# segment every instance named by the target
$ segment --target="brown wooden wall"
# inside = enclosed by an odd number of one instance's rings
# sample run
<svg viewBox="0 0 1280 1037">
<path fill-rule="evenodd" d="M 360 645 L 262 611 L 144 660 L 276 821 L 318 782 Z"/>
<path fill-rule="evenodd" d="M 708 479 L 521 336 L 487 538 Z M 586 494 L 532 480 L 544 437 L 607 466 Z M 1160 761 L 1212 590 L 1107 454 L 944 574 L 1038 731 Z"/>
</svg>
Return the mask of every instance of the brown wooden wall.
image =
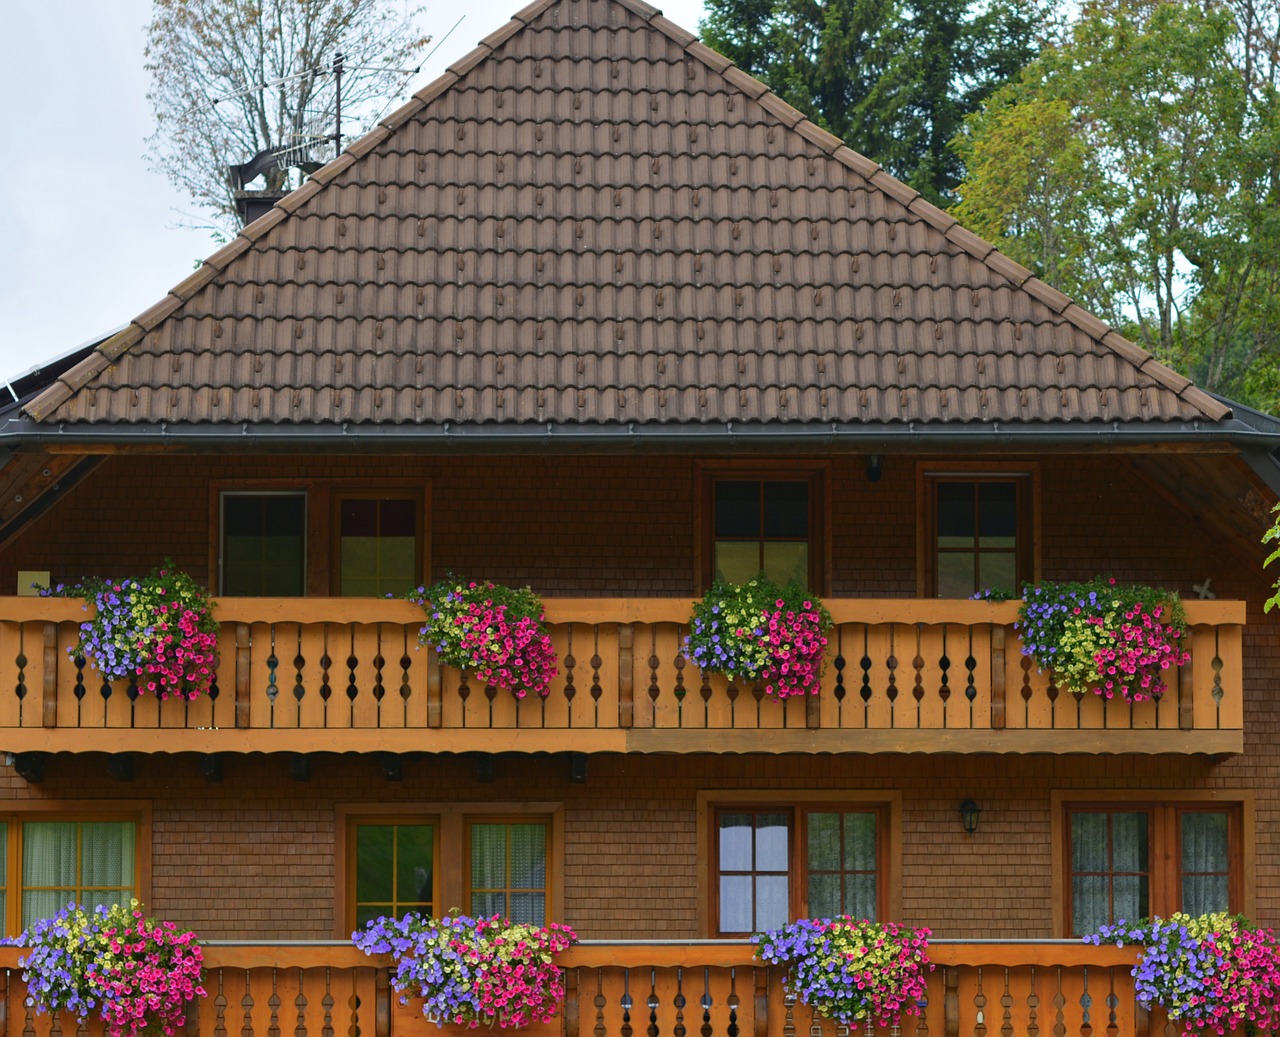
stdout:
<svg viewBox="0 0 1280 1037">
<path fill-rule="evenodd" d="M 153 802 L 153 908 L 209 937 L 326 938 L 334 933 L 335 810 L 340 802 L 549 801 L 565 803 L 566 920 L 594 938 L 697 937 L 696 795 L 706 789 L 891 789 L 903 793 L 903 918 L 954 938 L 1050 936 L 1050 794 L 1053 789 L 1256 789 L 1257 920 L 1280 926 L 1280 635 L 1260 609 L 1266 585 L 1254 566 L 1216 540 L 1211 528 L 1155 493 L 1116 458 L 1061 458 L 1042 460 L 1042 559 L 1046 578 L 1084 577 L 1100 572 L 1164 583 L 1190 595 L 1192 582 L 1211 577 L 1216 594 L 1251 602 L 1246 637 L 1246 753 L 1220 763 L 1189 757 L 593 757 L 588 785 L 569 785 L 563 759 L 499 760 L 495 784 L 478 785 L 468 762 L 448 756 L 410 760 L 402 783 L 386 782 L 375 761 L 336 757 L 316 762 L 310 783 L 292 782 L 284 758 L 231 758 L 222 784 L 205 783 L 191 757 L 139 757 L 134 783 L 112 782 L 101 757 L 58 757 L 43 785 L 29 786 L 8 768 L 0 768 L 0 798 L 148 799 Z M 547 594 L 681 594 L 693 592 L 695 557 L 694 462 L 679 457 L 474 459 L 370 458 L 248 459 L 115 457 L 0 554 L 0 590 L 11 593 L 18 568 L 51 568 L 55 579 L 146 570 L 166 553 L 201 580 L 208 579 L 212 479 L 243 486 L 250 480 L 289 477 L 375 486 L 380 479 L 430 480 L 432 568 L 530 584 Z M 910 597 L 915 594 L 915 461 L 889 457 L 879 483 L 867 483 L 861 458 L 835 459 L 830 487 L 834 594 Z M 967 795 L 984 807 L 979 834 L 964 837 L 956 806 Z"/>
</svg>

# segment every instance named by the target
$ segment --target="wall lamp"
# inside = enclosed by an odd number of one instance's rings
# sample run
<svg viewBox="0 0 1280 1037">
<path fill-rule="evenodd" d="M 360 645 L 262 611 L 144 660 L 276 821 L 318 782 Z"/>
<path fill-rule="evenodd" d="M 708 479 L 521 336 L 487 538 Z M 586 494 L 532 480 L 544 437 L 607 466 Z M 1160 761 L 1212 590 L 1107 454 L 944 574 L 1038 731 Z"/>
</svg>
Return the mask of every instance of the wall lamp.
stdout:
<svg viewBox="0 0 1280 1037">
<path fill-rule="evenodd" d="M 981 811 L 979 806 L 973 799 L 966 799 L 961 804 L 959 809 L 965 833 L 971 835 L 976 832 Z"/>
</svg>

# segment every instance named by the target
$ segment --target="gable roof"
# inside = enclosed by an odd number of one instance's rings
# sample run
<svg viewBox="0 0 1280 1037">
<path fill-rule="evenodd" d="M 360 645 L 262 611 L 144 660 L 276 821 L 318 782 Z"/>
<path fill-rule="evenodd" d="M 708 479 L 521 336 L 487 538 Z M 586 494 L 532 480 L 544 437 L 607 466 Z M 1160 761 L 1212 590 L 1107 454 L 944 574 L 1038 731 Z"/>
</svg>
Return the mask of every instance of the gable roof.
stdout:
<svg viewBox="0 0 1280 1037">
<path fill-rule="evenodd" d="M 538 0 L 252 225 L 156 304 L 24 407 L 29 418 L 46 425 L 325 426 L 567 427 L 773 425 L 851 428 L 896 425 L 1219 422 L 1232 413 L 822 129 L 641 0 Z"/>
</svg>

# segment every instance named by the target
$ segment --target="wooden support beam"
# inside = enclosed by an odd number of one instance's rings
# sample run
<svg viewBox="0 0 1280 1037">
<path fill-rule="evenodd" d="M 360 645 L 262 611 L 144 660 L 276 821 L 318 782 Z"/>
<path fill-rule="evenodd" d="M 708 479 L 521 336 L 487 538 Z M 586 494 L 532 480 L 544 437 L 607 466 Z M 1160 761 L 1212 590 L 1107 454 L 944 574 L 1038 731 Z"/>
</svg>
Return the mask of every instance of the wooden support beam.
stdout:
<svg viewBox="0 0 1280 1037">
<path fill-rule="evenodd" d="M 197 763 L 197 769 L 207 782 L 214 783 L 222 781 L 224 774 L 222 754 L 218 753 L 206 753 L 199 756 Z"/>
<path fill-rule="evenodd" d="M 110 754 L 107 761 L 108 771 L 112 778 L 118 782 L 133 782 L 135 775 L 134 758 L 131 752 Z"/>
<path fill-rule="evenodd" d="M 294 781 L 301 782 L 308 782 L 311 778 L 311 764 L 310 757 L 303 753 L 292 753 L 289 762 L 290 774 Z"/>
<path fill-rule="evenodd" d="M 19 776 L 30 784 L 38 784 L 44 781 L 49 754 L 44 752 L 34 751 L 32 752 L 22 752 L 15 755 L 14 760 L 14 767 Z"/>
</svg>

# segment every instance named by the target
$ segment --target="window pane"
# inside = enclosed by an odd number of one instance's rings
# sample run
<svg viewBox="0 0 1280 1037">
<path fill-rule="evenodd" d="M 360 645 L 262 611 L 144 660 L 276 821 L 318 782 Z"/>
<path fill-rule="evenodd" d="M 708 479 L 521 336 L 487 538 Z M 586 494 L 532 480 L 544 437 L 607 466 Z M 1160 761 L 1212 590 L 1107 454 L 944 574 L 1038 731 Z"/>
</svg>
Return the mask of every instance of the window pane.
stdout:
<svg viewBox="0 0 1280 1037">
<path fill-rule="evenodd" d="M 789 919 L 788 886 L 788 879 L 785 875 L 756 875 L 757 904 L 754 928 L 758 930 L 773 929 L 786 925 Z"/>
<path fill-rule="evenodd" d="M 69 890 L 74 894 L 77 883 L 77 822 L 48 822 L 26 822 L 23 826 L 23 886 L 56 887 Z"/>
<path fill-rule="evenodd" d="M 720 825 L 719 857 L 721 870 L 732 871 L 748 871 L 752 869 L 753 816 L 749 814 L 720 814 Z"/>
<path fill-rule="evenodd" d="M 818 918 L 833 917 L 841 913 L 841 878 L 840 874 L 824 873 L 810 873 L 808 880 L 808 909 L 810 917 Z"/>
<path fill-rule="evenodd" d="M 360 825 L 356 831 L 356 897 L 358 902 L 389 904 L 393 901 L 393 872 L 394 828 L 390 825 Z"/>
<path fill-rule="evenodd" d="M 1146 876 L 1126 876 L 1120 875 L 1115 877 L 1113 888 L 1113 916 L 1109 921 L 1135 921 L 1148 915 L 1148 881 Z"/>
<path fill-rule="evenodd" d="M 789 817 L 785 814 L 762 814 L 757 817 L 755 870 L 764 871 L 780 871 L 785 873 L 788 869 L 788 831 Z"/>
<path fill-rule="evenodd" d="M 1000 546 L 1012 543 L 1017 533 L 1017 486 L 1012 482 L 989 481 L 978 483 L 979 541 L 981 546 Z"/>
<path fill-rule="evenodd" d="M 764 571 L 767 577 L 783 587 L 793 583 L 806 588 L 808 583 L 809 551 L 807 542 L 766 541 L 763 545 Z"/>
<path fill-rule="evenodd" d="M 433 901 L 433 827 L 428 825 L 406 825 L 396 826 L 396 883 L 395 898 L 399 905 L 431 905 Z"/>
<path fill-rule="evenodd" d="M 985 553 L 978 556 L 979 570 L 976 589 L 992 588 L 1017 593 L 1017 556 L 1012 553 Z"/>
<path fill-rule="evenodd" d="M 1183 879 L 1181 910 L 1189 914 L 1196 915 L 1229 911 L 1229 880 L 1227 875 L 1185 875 Z"/>
<path fill-rule="evenodd" d="M 1187 872 L 1210 873 L 1226 873 L 1229 869 L 1228 842 L 1228 820 L 1226 812 L 1188 811 L 1181 814 L 1180 819 L 1182 847 L 1181 851 L 1182 871 Z"/>
<path fill-rule="evenodd" d="M 858 918 L 863 918 L 873 921 L 877 921 L 877 879 L 875 874 L 854 874 L 846 877 L 846 897 L 843 912 Z"/>
<path fill-rule="evenodd" d="M 763 535 L 767 538 L 802 539 L 807 541 L 809 534 L 809 486 L 808 482 L 785 481 L 763 483 L 764 508 Z"/>
<path fill-rule="evenodd" d="M 508 910 L 506 893 L 473 893 L 471 899 L 471 912 L 473 917 L 486 917 L 494 915 L 507 915 Z"/>
<path fill-rule="evenodd" d="M 300 596 L 304 591 L 305 494 L 228 494 L 223 497 L 222 576 L 222 593 L 228 595 L 253 596 Z"/>
<path fill-rule="evenodd" d="M 417 539 L 417 514 L 416 501 L 409 499 L 394 499 L 382 501 L 379 535 L 388 539 Z"/>
<path fill-rule="evenodd" d="M 723 932 L 740 933 L 753 931 L 752 875 L 722 875 L 720 879 L 720 927 Z"/>
<path fill-rule="evenodd" d="M 344 595 L 374 596 L 401 595 L 417 583 L 417 505 L 412 499 L 346 499 L 341 502 L 340 514 L 341 530 L 339 550 L 340 592 Z"/>
<path fill-rule="evenodd" d="M 1075 876 L 1072 880 L 1072 934 L 1081 936 L 1095 932 L 1099 927 L 1112 921 L 1109 910 L 1108 883 L 1106 876 Z"/>
<path fill-rule="evenodd" d="M 341 533 L 342 537 L 371 538 L 378 536 L 378 502 L 373 500 L 347 499 L 341 503 Z"/>
<path fill-rule="evenodd" d="M 1144 872 L 1148 870 L 1148 848 L 1147 817 L 1146 813 L 1112 813 L 1113 862 L 1114 870 L 1121 872 Z"/>
<path fill-rule="evenodd" d="M 810 870 L 837 871 L 840 867 L 840 820 L 838 814 L 823 812 L 811 812 L 807 815 L 808 837 L 808 866 Z"/>
<path fill-rule="evenodd" d="M 849 870 L 870 872 L 876 869 L 876 814 L 862 812 L 844 814 L 844 867 Z"/>
<path fill-rule="evenodd" d="M 948 543 L 958 546 L 971 546 L 975 540 L 974 489 L 975 484 L 971 482 L 938 482 L 936 486 L 936 511 L 937 533 L 940 545 Z"/>
<path fill-rule="evenodd" d="M 975 585 L 976 555 L 970 552 L 945 552 L 938 555 L 937 563 L 938 577 L 938 596 L 944 598 L 954 598 L 969 597 L 978 589 Z"/>
<path fill-rule="evenodd" d="M 516 824 L 509 826 L 511 871 L 510 884 L 512 888 L 532 889 L 546 887 L 546 827 L 541 824 Z"/>
<path fill-rule="evenodd" d="M 728 537 L 749 537 L 754 540 L 759 538 L 762 526 L 760 510 L 760 483 L 756 481 L 716 480 L 715 485 L 715 534 L 717 538 Z"/>
<path fill-rule="evenodd" d="M 103 887 L 119 889 L 133 888 L 134 883 L 134 868 L 136 856 L 134 844 L 134 824 L 119 822 L 86 822 L 81 825 L 82 885 L 88 887 Z M 113 897 L 108 903 L 114 903 L 119 897 Z"/>
<path fill-rule="evenodd" d="M 758 541 L 717 541 L 715 545 L 715 578 L 737 584 L 744 583 L 758 575 L 761 570 L 760 545 Z"/>
<path fill-rule="evenodd" d="M 1103 872 L 1108 870 L 1107 814 L 1098 812 L 1074 812 L 1071 816 L 1071 866 L 1073 872 Z"/>
<path fill-rule="evenodd" d="M 506 887 L 506 829 L 504 825 L 490 824 L 476 824 L 471 826 L 471 884 L 473 889 L 501 889 Z"/>
<path fill-rule="evenodd" d="M 529 893 L 513 892 L 510 897 L 510 903 L 509 916 L 512 921 L 531 924 L 540 926 L 545 924 L 545 893 Z"/>
</svg>

